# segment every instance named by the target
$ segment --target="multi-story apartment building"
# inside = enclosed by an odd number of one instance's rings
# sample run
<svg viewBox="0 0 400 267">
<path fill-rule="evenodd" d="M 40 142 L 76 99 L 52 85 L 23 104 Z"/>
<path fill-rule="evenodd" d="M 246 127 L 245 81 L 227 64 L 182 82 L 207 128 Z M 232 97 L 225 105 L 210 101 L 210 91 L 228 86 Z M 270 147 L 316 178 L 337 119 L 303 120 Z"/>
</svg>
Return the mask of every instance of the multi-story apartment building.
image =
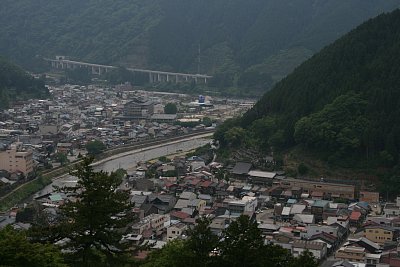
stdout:
<svg viewBox="0 0 400 267">
<path fill-rule="evenodd" d="M 396 241 L 397 239 L 397 232 L 394 228 L 382 225 L 373 225 L 365 227 L 364 233 L 364 237 L 368 239 L 373 242 L 377 243 L 381 245 L 385 243 L 385 242 Z"/>
<path fill-rule="evenodd" d="M 10 147 L 4 151 L 0 151 L 0 168 L 7 171 L 11 173 L 21 172 L 26 176 L 33 171 L 33 161 L 32 157 L 33 153 L 31 150 L 26 150 L 22 148 L 22 143 L 18 142 L 10 145 Z"/>
<path fill-rule="evenodd" d="M 153 101 L 148 100 L 144 100 L 137 98 L 136 98 L 131 101 L 125 104 L 124 109 L 124 117 L 132 119 L 148 119 L 153 115 L 154 111 L 154 105 Z"/>
<path fill-rule="evenodd" d="M 239 215 L 244 213 L 245 212 L 253 212 L 256 210 L 258 203 L 257 204 L 257 199 L 256 197 L 244 196 L 243 198 L 238 200 L 232 199 L 225 199 L 224 201 L 227 205 L 228 211 L 232 214 L 237 214 Z"/>
</svg>

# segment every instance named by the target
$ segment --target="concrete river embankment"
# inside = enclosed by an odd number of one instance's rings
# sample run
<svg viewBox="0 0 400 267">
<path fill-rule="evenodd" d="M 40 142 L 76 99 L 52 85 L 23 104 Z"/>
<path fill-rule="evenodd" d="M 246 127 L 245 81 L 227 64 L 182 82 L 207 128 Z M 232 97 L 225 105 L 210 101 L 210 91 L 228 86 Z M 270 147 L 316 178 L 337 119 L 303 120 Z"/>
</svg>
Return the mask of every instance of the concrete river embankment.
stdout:
<svg viewBox="0 0 400 267">
<path fill-rule="evenodd" d="M 136 149 L 126 152 L 111 156 L 102 160 L 96 162 L 92 165 L 95 171 L 99 171 L 101 170 L 109 172 L 114 171 L 120 168 L 126 169 L 130 169 L 136 166 L 138 162 L 145 161 L 167 155 L 174 154 L 177 152 L 186 152 L 202 146 L 210 142 L 210 139 L 206 138 L 212 135 L 212 133 L 206 133 L 206 134 L 189 137 L 178 140 L 167 142 L 163 144 L 149 145 L 148 147 Z M 41 195 L 53 191 L 53 185 L 62 187 L 75 182 L 76 178 L 68 174 L 66 174 L 54 179 L 53 183 L 41 190 L 37 195 Z"/>
</svg>

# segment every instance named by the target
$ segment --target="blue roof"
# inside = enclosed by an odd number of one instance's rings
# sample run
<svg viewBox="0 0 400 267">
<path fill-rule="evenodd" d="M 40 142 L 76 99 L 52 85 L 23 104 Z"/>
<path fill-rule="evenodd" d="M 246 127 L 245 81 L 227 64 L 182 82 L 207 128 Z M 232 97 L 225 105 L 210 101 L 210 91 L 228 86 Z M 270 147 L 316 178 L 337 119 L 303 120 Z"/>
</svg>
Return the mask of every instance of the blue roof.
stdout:
<svg viewBox="0 0 400 267">
<path fill-rule="evenodd" d="M 325 200 L 315 200 L 314 204 L 311 206 L 318 207 L 324 207 L 329 204 L 329 201 Z"/>
<path fill-rule="evenodd" d="M 50 197 L 49 197 L 51 201 L 62 201 L 63 199 L 61 195 L 59 194 L 52 194 L 54 195 L 50 195 Z"/>
<path fill-rule="evenodd" d="M 295 199 L 288 199 L 287 202 L 289 204 L 293 204 L 297 203 L 297 200 Z"/>
<path fill-rule="evenodd" d="M 369 208 L 369 204 L 367 202 L 363 201 L 359 202 L 358 201 L 357 205 L 365 209 L 368 209 Z"/>
</svg>

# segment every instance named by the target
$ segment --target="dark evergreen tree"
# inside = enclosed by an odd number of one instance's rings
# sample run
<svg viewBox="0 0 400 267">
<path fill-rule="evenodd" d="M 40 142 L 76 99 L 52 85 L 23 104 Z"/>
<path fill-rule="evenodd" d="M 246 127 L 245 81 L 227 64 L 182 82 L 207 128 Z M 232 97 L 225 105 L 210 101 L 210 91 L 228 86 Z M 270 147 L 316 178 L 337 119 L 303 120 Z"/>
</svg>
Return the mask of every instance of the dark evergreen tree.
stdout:
<svg viewBox="0 0 400 267">
<path fill-rule="evenodd" d="M 59 192 L 63 192 L 72 199 L 60 207 L 62 217 L 62 221 L 52 230 L 58 240 L 64 240 L 66 244 L 62 247 L 72 253 L 67 258 L 72 261 L 72 265 L 89 266 L 97 266 L 115 264 L 112 266 L 118 266 L 120 260 L 122 259 L 127 248 L 125 244 L 121 243 L 122 235 L 127 224 L 133 221 L 132 208 L 129 199 L 129 193 L 117 189 L 122 182 L 121 177 L 118 173 L 94 172 L 90 164 L 94 161 L 90 158 L 84 158 L 82 162 L 70 173 L 78 178 L 78 184 L 74 187 L 68 187 L 58 188 Z"/>
</svg>

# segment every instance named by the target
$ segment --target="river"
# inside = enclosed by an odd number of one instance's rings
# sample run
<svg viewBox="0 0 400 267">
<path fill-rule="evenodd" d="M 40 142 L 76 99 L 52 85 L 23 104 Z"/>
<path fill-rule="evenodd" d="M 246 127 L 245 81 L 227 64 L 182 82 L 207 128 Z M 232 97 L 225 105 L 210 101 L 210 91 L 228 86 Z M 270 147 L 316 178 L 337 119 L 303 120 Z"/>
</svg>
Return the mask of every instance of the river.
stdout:
<svg viewBox="0 0 400 267">
<path fill-rule="evenodd" d="M 212 134 L 206 134 L 204 135 L 187 138 L 177 141 L 170 142 L 161 145 L 151 146 L 147 148 L 137 149 L 109 157 L 93 164 L 94 171 L 99 171 L 101 170 L 109 172 L 114 171 L 120 168 L 126 169 L 128 170 L 135 167 L 138 162 L 151 160 L 163 156 L 165 156 L 182 152 L 186 152 L 202 146 L 210 142 L 206 137 Z M 41 195 L 49 193 L 53 191 L 53 186 L 61 187 L 75 184 L 77 179 L 69 174 L 65 174 L 53 180 L 53 183 L 39 191 L 37 195 Z"/>
</svg>

